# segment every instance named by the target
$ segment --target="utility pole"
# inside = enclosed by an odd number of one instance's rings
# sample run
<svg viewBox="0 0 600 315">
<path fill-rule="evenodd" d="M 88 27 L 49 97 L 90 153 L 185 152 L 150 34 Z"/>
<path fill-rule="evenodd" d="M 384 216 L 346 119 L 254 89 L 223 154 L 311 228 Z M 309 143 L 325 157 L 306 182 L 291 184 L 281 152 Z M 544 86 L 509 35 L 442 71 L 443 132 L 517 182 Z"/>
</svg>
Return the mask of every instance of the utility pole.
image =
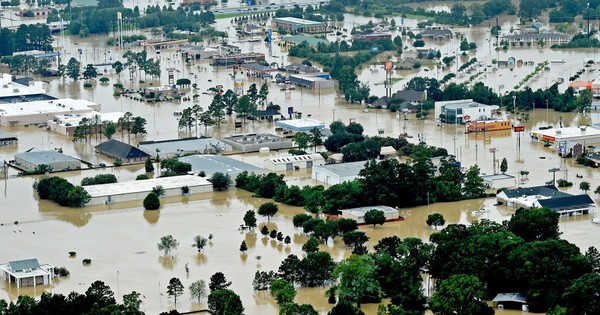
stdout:
<svg viewBox="0 0 600 315">
<path fill-rule="evenodd" d="M 588 1 L 587 6 L 587 31 L 588 39 L 590 36 L 590 5 Z"/>
<path fill-rule="evenodd" d="M 496 161 L 495 156 L 497 149 L 495 148 L 490 148 L 489 151 L 490 152 L 493 154 L 493 175 L 496 175 Z"/>
</svg>

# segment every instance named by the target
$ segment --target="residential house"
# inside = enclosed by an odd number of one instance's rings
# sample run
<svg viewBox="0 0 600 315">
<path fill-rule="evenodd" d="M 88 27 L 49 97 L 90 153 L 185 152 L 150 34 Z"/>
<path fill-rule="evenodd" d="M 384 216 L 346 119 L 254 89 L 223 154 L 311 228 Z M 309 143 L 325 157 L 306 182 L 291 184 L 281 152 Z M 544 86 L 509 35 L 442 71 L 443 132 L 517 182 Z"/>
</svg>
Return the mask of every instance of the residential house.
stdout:
<svg viewBox="0 0 600 315">
<path fill-rule="evenodd" d="M 121 159 L 122 163 L 127 163 L 142 162 L 149 158 L 151 155 L 133 146 L 114 139 L 111 139 L 95 146 L 96 152 L 107 156 L 111 158 L 117 159 Z"/>
</svg>

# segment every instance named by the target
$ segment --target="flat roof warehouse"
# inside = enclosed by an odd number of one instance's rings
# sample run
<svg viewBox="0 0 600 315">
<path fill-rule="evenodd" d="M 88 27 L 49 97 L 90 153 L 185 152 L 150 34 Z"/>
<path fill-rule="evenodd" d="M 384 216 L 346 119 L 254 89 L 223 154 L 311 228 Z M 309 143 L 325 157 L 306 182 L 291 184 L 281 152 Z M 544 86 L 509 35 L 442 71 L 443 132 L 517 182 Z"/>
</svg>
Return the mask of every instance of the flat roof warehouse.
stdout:
<svg viewBox="0 0 600 315">
<path fill-rule="evenodd" d="M 169 189 L 180 188 L 184 186 L 193 187 L 193 186 L 212 185 L 207 179 L 198 176 L 184 175 L 182 176 L 177 176 L 131 181 L 97 185 L 84 186 L 84 188 L 92 198 L 97 197 L 111 196 L 136 193 L 149 192 L 155 187 L 159 185 L 163 187 L 165 190 Z"/>
</svg>

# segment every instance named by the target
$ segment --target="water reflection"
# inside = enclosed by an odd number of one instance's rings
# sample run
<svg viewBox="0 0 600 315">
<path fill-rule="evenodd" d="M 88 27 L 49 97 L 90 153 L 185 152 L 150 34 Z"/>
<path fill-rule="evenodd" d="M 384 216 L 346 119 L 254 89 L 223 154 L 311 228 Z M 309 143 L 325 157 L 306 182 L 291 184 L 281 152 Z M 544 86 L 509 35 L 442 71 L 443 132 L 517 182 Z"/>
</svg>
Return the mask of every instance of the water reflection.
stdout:
<svg viewBox="0 0 600 315">
<path fill-rule="evenodd" d="M 165 255 L 163 255 L 158 257 L 158 261 L 164 269 L 171 270 L 173 270 L 179 260 L 177 256 Z"/>
<path fill-rule="evenodd" d="M 156 224 L 158 221 L 160 217 L 160 210 L 144 210 L 143 212 L 143 216 L 146 221 L 151 224 Z"/>
</svg>

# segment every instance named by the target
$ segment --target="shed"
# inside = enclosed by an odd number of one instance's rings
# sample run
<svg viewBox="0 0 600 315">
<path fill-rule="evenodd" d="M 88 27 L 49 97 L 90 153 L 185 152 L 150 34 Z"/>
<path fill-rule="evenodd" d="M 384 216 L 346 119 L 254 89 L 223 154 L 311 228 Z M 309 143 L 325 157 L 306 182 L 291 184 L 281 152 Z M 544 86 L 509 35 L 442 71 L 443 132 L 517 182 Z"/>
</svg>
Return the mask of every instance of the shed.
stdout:
<svg viewBox="0 0 600 315">
<path fill-rule="evenodd" d="M 54 150 L 40 150 L 33 148 L 25 152 L 16 154 L 14 158 L 16 164 L 28 171 L 34 170 L 38 165 L 47 165 L 52 167 L 52 171 L 75 170 L 81 168 L 81 162 L 74 158 Z"/>
<path fill-rule="evenodd" d="M 523 306 L 527 303 L 525 295 L 521 293 L 498 293 L 492 301 L 495 307 L 499 308 L 516 309 L 523 309 Z"/>
<path fill-rule="evenodd" d="M 2 270 L 3 279 L 11 283 L 16 283 L 17 288 L 28 286 L 46 285 L 50 284 L 54 276 L 54 266 L 49 264 L 40 264 L 36 258 L 28 259 L 12 261 L 0 265 L 0 270 Z"/>
<path fill-rule="evenodd" d="M 302 169 L 309 169 L 315 166 L 321 166 L 325 164 L 325 160 L 321 154 L 307 154 L 305 155 L 294 155 L 277 157 L 273 157 L 269 158 L 264 161 L 264 167 L 269 170 L 276 171 L 286 171 Z"/>
<path fill-rule="evenodd" d="M 314 119 L 308 118 L 301 118 L 303 119 L 285 120 L 276 121 L 276 125 L 295 132 L 304 132 L 309 131 L 313 129 L 323 129 L 326 125 L 322 122 Z"/>
<path fill-rule="evenodd" d="M 367 161 L 359 161 L 361 162 L 356 162 L 333 164 L 326 165 L 315 167 L 313 167 L 311 177 L 315 180 L 327 184 L 331 185 L 338 184 L 344 182 L 353 180 L 359 177 L 359 173 L 364 167 Z"/>
<path fill-rule="evenodd" d="M 16 144 L 18 143 L 18 138 L 13 135 L 14 134 L 7 133 L 0 131 L 0 147 L 5 146 Z"/>
<path fill-rule="evenodd" d="M 374 206 L 362 207 L 347 209 L 340 210 L 341 213 L 340 218 L 352 219 L 356 221 L 358 224 L 365 223 L 364 217 L 367 212 L 371 210 L 376 210 L 383 211 L 387 221 L 395 220 L 399 219 L 399 213 L 397 209 L 387 206 L 377 205 L 379 206 Z"/>
<path fill-rule="evenodd" d="M 144 161 L 150 157 L 149 154 L 133 146 L 114 139 L 112 139 L 95 146 L 96 152 L 107 156 L 111 158 L 120 158 L 124 163 L 128 163 L 139 162 Z"/>
</svg>

